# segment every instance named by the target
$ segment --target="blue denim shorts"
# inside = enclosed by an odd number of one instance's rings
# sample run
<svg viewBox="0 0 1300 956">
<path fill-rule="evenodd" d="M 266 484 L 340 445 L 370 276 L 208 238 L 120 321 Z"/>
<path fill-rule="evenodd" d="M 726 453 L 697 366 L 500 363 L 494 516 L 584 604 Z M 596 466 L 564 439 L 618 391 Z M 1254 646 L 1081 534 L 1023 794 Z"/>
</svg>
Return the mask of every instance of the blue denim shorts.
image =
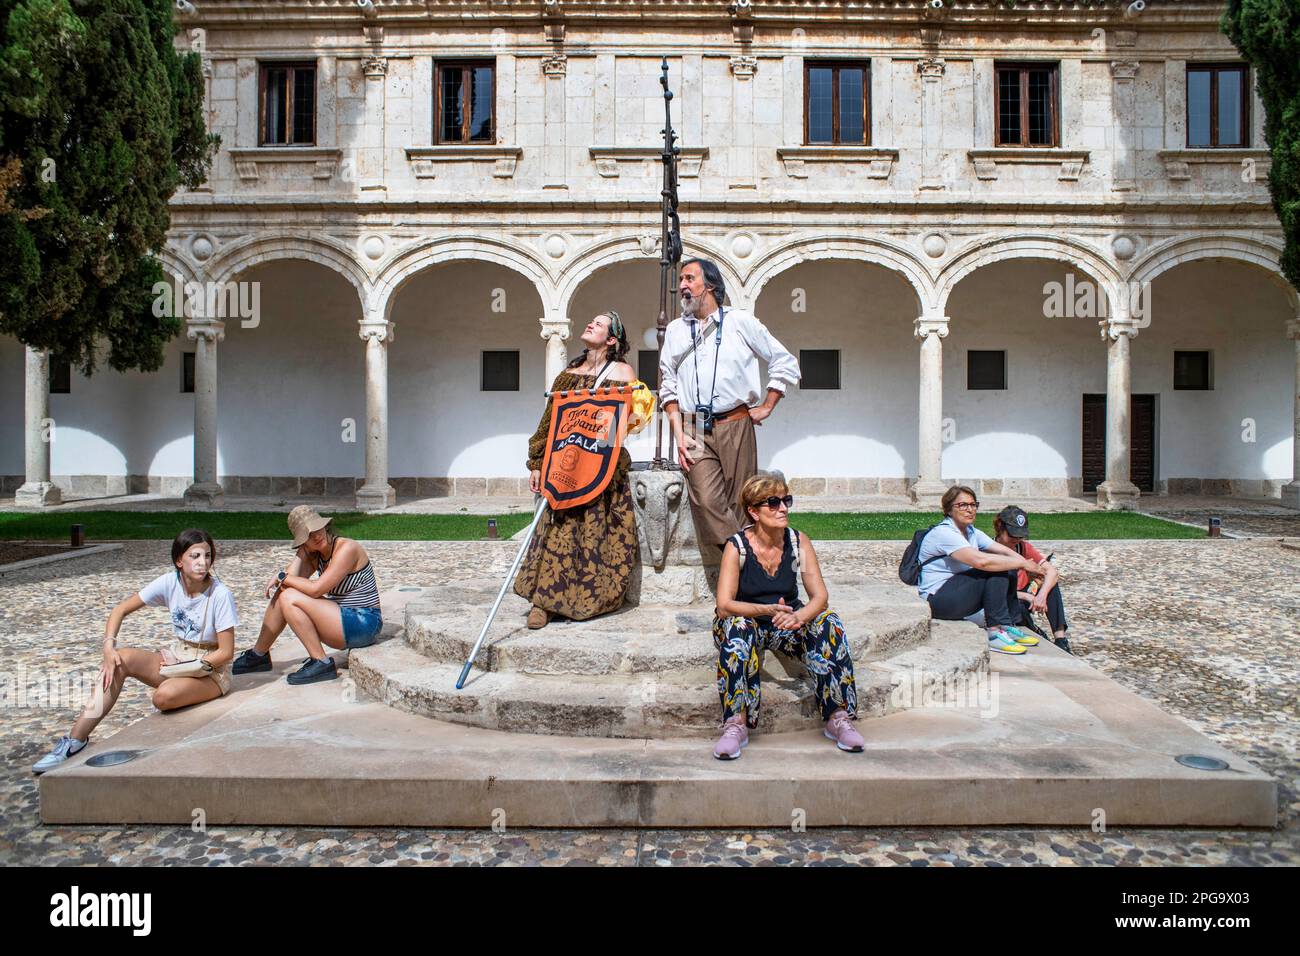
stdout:
<svg viewBox="0 0 1300 956">
<path fill-rule="evenodd" d="M 382 626 L 382 619 L 379 607 L 368 608 L 340 607 L 344 640 L 347 648 L 365 647 L 374 644 Z"/>
</svg>

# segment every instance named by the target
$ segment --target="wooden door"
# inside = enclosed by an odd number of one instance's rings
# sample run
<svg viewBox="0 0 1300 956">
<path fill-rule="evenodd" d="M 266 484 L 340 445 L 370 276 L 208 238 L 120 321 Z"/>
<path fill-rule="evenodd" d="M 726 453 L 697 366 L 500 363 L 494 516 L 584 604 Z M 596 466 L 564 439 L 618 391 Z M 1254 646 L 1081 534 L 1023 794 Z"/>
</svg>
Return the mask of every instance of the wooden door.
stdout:
<svg viewBox="0 0 1300 956">
<path fill-rule="evenodd" d="M 1154 493 L 1155 476 L 1155 418 L 1156 396 L 1152 394 L 1131 395 L 1130 414 L 1130 479 L 1143 493 Z M 1083 492 L 1092 493 L 1105 479 L 1106 455 L 1105 445 L 1106 425 L 1106 394 L 1084 394 L 1082 408 L 1082 464 Z"/>
</svg>

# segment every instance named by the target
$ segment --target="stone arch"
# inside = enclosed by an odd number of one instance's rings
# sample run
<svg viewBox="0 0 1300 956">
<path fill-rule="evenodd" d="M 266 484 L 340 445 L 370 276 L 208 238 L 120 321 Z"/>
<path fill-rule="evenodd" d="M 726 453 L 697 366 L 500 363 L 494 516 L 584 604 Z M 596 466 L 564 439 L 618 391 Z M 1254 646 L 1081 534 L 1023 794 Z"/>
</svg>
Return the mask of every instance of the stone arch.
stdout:
<svg viewBox="0 0 1300 956">
<path fill-rule="evenodd" d="M 360 305 L 364 308 L 369 299 L 370 283 L 362 267 L 348 248 L 335 240 L 303 236 L 292 233 L 260 233 L 254 238 L 224 250 L 216 255 L 206 269 L 214 282 L 233 281 L 241 273 L 255 266 L 279 260 L 297 259 L 314 262 L 341 274 L 356 290 Z"/>
<path fill-rule="evenodd" d="M 551 274 L 537 256 L 521 245 L 491 238 L 468 236 L 446 236 L 425 241 L 412 248 L 404 250 L 385 266 L 375 281 L 371 301 L 372 308 L 381 311 L 387 320 L 397 293 L 408 280 L 418 273 L 439 264 L 469 260 L 493 263 L 521 274 L 535 286 L 544 310 L 549 310 L 554 300 Z"/>
<path fill-rule="evenodd" d="M 638 236 L 621 236 L 603 241 L 588 249 L 561 270 L 557 283 L 556 305 L 560 316 L 567 316 L 577 289 L 588 279 L 606 267 L 622 262 L 637 259 L 645 260 L 648 267 L 658 268 L 658 255 L 648 255 L 641 250 Z M 720 251 L 705 243 L 690 241 L 684 243 L 683 260 L 697 256 L 712 259 L 717 263 L 727 285 L 728 297 L 735 303 L 748 294 L 740 277 Z M 675 309 L 669 318 L 675 317 Z"/>
<path fill-rule="evenodd" d="M 1150 282 L 1164 272 L 1181 264 L 1203 259 L 1226 258 L 1251 264 L 1263 270 L 1286 295 L 1293 314 L 1300 314 L 1300 296 L 1280 272 L 1280 258 L 1283 246 L 1280 240 L 1238 235 L 1197 235 L 1175 238 L 1161 242 L 1144 252 L 1134 264 L 1130 274 L 1132 282 Z"/>
<path fill-rule="evenodd" d="M 1059 260 L 1085 273 L 1107 291 L 1108 297 L 1121 280 L 1119 270 L 1096 248 L 1078 240 L 1059 236 L 1023 234 L 985 236 L 963 249 L 945 267 L 938 277 L 935 302 L 941 314 L 952 291 L 961 279 L 980 268 L 997 262 L 1021 258 L 1033 258 Z"/>
<path fill-rule="evenodd" d="M 934 282 L 927 269 L 905 245 L 888 240 L 847 237 L 798 238 L 768 252 L 756 262 L 750 271 L 747 284 L 751 292 L 751 301 L 756 303 L 766 285 L 771 279 L 792 267 L 811 260 L 831 259 L 859 261 L 881 266 L 904 277 L 917 295 L 919 312 L 923 312 L 934 300 Z"/>
</svg>

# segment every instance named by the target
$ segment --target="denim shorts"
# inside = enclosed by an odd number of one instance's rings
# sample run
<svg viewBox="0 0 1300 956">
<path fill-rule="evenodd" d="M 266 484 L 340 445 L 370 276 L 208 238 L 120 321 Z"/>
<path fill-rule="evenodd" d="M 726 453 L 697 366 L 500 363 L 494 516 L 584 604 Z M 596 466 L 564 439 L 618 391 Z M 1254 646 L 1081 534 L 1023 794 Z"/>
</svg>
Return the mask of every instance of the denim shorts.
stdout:
<svg viewBox="0 0 1300 956">
<path fill-rule="evenodd" d="M 382 619 L 379 607 L 366 608 L 340 607 L 344 642 L 347 648 L 365 647 L 374 644 L 382 626 Z"/>
</svg>

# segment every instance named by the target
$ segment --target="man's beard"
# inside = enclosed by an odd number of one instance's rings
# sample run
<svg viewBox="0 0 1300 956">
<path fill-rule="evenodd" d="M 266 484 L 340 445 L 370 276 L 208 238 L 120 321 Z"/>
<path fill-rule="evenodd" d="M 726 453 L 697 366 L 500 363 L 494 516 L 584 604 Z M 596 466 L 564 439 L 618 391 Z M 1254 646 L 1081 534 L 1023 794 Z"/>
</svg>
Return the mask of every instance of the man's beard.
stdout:
<svg viewBox="0 0 1300 956">
<path fill-rule="evenodd" d="M 682 296 L 681 301 L 682 315 L 696 317 L 702 303 L 702 299 L 692 296 Z"/>
</svg>

